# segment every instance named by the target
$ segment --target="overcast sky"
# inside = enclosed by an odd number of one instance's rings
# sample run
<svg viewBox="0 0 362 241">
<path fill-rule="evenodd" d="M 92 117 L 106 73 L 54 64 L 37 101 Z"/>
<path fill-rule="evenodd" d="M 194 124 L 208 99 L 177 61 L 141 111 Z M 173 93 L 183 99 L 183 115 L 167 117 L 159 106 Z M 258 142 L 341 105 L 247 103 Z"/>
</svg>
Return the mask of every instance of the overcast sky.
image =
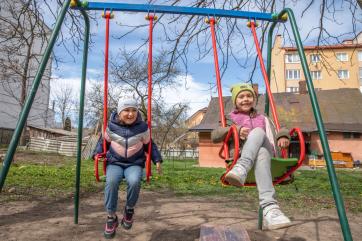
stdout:
<svg viewBox="0 0 362 241">
<path fill-rule="evenodd" d="M 163 91 L 166 102 L 172 104 L 179 102 L 189 103 L 191 108 L 188 114 L 191 115 L 197 110 L 207 106 L 211 96 L 217 96 L 217 92 L 215 88 L 210 91 L 210 85 L 216 84 L 213 62 L 213 56 L 211 52 L 210 55 L 198 62 L 193 61 L 192 53 L 190 54 L 188 76 L 180 75 L 177 79 L 179 83 L 176 91 L 174 87 L 170 87 L 167 91 Z M 146 24 L 148 22 L 144 19 L 145 13 L 131 14 L 115 12 L 115 19 L 111 20 L 110 30 L 111 34 L 110 45 L 110 54 L 116 55 L 120 48 L 133 49 L 142 40 L 147 39 L 148 27 L 139 30 L 134 32 L 126 39 L 118 40 L 113 37 L 118 36 L 125 32 L 117 23 L 136 25 L 137 23 Z M 93 83 L 99 81 L 103 81 L 104 65 L 104 46 L 105 20 L 101 18 L 101 12 L 97 12 L 99 17 L 98 26 L 91 25 L 91 31 L 94 35 L 94 43 L 89 53 L 88 61 L 87 82 L 87 88 Z M 77 55 L 75 63 L 60 46 L 55 48 L 55 54 L 63 59 L 66 63 L 61 63 L 56 69 L 54 65 L 53 72 L 52 91 L 56 90 L 59 85 L 71 85 L 75 93 L 79 94 L 81 69 L 81 54 Z M 310 31 L 318 26 L 319 12 L 319 1 L 316 1 L 309 11 L 302 17 L 302 10 L 306 5 L 307 1 L 290 1 L 289 7 L 293 9 L 304 45 L 314 45 L 318 31 L 316 29 L 307 35 Z M 335 14 L 337 21 L 328 20 L 324 23 L 327 29 L 332 33 L 344 33 L 353 32 L 351 21 L 351 16 L 348 5 L 341 0 Z M 250 69 L 241 69 L 235 63 L 231 62 L 222 80 L 223 92 L 224 95 L 229 95 L 229 88 L 233 83 L 248 80 Z M 154 31 L 154 52 L 161 48 L 166 48 L 162 43 L 162 36 L 160 31 L 156 27 Z M 261 92 L 264 92 L 264 87 L 259 68 L 253 81 L 260 84 Z M 361 9 L 357 9 L 357 17 L 361 22 L 362 18 Z M 357 25 L 356 33 L 362 31 L 362 24 Z M 146 3 L 146 1 L 123 1 L 121 2 Z M 341 37 L 347 39 L 351 38 L 351 34 L 348 34 Z M 245 31 L 251 31 L 246 27 L 244 27 Z M 147 52 L 146 45 L 143 51 Z M 249 66 L 254 63 L 250 60 Z M 249 48 L 255 48 L 252 44 Z M 246 23 L 246 20 L 239 20 L 242 21 Z"/>
</svg>

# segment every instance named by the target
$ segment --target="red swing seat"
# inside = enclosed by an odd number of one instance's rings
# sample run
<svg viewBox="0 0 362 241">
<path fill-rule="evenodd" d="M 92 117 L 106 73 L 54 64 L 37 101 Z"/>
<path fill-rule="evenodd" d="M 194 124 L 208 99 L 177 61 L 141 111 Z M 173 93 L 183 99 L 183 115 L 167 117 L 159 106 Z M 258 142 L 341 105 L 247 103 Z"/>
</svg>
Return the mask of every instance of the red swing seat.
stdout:
<svg viewBox="0 0 362 241">
<path fill-rule="evenodd" d="M 292 173 L 302 165 L 305 155 L 305 144 L 302 132 L 299 128 L 294 128 L 290 130 L 290 135 L 296 134 L 299 140 L 300 146 L 300 153 L 299 158 L 286 158 L 287 154 L 283 149 L 282 152 L 283 158 L 277 157 L 272 158 L 272 166 L 271 171 L 274 185 L 278 184 L 291 177 Z M 226 172 L 221 177 L 221 182 L 225 185 L 230 185 L 225 180 L 225 176 L 232 168 L 236 163 L 239 157 L 239 135 L 236 126 L 232 124 L 224 140 L 224 142 L 219 152 L 219 156 L 225 160 L 226 166 Z M 264 63 L 255 30 L 256 23 L 251 20 L 248 24 L 252 31 L 257 52 L 266 88 L 271 106 L 273 118 L 276 125 L 276 129 L 279 130 L 280 128 L 273 97 L 270 88 L 268 76 L 265 69 Z M 226 127 L 222 94 L 221 83 L 216 45 L 215 28 L 215 19 L 211 18 L 206 21 L 210 26 L 214 56 L 215 68 L 218 91 L 220 114 L 221 126 Z M 233 135 L 235 149 L 232 163 L 229 162 L 228 153 L 228 142 Z M 244 186 L 256 186 L 254 171 L 253 168 L 248 174 Z"/>
</svg>

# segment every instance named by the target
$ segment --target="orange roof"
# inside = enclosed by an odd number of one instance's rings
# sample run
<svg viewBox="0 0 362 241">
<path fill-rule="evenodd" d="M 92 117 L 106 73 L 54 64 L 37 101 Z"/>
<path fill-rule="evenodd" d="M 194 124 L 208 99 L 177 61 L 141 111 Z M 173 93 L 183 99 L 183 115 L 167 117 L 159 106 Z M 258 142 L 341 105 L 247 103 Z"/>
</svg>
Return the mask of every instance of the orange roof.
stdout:
<svg viewBox="0 0 362 241">
<path fill-rule="evenodd" d="M 303 46 L 304 50 L 312 50 L 329 49 L 338 49 L 355 48 L 362 48 L 362 44 L 334 44 L 336 45 L 332 45 L 314 46 Z M 295 47 L 282 47 L 282 49 L 284 49 L 287 51 L 295 51 L 298 49 Z"/>
</svg>

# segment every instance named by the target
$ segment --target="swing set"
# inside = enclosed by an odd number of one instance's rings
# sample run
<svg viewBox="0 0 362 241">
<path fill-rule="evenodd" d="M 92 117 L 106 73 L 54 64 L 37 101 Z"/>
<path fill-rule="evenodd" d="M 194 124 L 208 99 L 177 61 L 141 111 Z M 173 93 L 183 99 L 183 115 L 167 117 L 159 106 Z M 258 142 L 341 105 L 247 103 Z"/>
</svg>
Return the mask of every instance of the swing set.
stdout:
<svg viewBox="0 0 362 241">
<path fill-rule="evenodd" d="M 147 122 L 151 133 L 152 65 L 152 42 L 154 21 L 158 20 L 155 13 L 164 13 L 206 16 L 205 22 L 210 25 L 219 103 L 221 126 L 226 126 L 217 51 L 215 31 L 216 18 L 222 17 L 248 19 L 247 26 L 251 29 L 266 88 L 265 113 L 268 114 L 270 105 L 273 119 L 278 131 L 280 126 L 270 86 L 271 52 L 273 33 L 276 24 L 290 20 L 291 25 L 305 77 L 314 115 L 318 129 L 334 198 L 344 239 L 350 241 L 352 238 L 344 206 L 331 156 L 327 138 L 314 88 L 293 11 L 288 8 L 284 9 L 279 13 L 265 13 L 203 8 L 143 4 L 135 4 L 92 2 L 73 0 L 65 0 L 57 19 L 47 47 L 41 61 L 30 91 L 20 115 L 6 155 L 0 175 L 0 192 L 2 189 L 16 150 L 19 140 L 46 66 L 58 35 L 66 13 L 69 8 L 80 11 L 84 18 L 85 24 L 81 81 L 78 129 L 77 158 L 74 205 L 74 224 L 78 222 L 81 152 L 86 76 L 88 52 L 90 23 L 86 10 L 95 10 L 104 11 L 102 16 L 106 21 L 104 80 L 103 134 L 106 130 L 108 105 L 107 99 L 108 93 L 108 63 L 109 41 L 109 27 L 114 11 L 139 12 L 148 13 L 146 19 L 149 23 L 148 81 L 148 99 Z M 272 166 L 273 185 L 278 184 L 290 176 L 297 168 L 301 166 L 305 155 L 305 146 L 302 131 L 298 128 L 290 129 L 290 134 L 296 134 L 300 144 L 300 153 L 299 158 L 287 158 L 286 151 L 282 152 L 282 157 L 275 157 L 272 161 Z M 223 178 L 237 161 L 239 152 L 239 137 L 235 126 L 231 126 L 219 153 L 224 160 L 229 159 L 227 144 L 232 136 L 236 148 L 232 163 L 226 165 L 226 171 L 221 178 L 222 184 L 229 185 Z M 268 21 L 272 23 L 268 33 L 267 58 L 267 69 L 265 67 L 256 32 L 257 21 Z M 95 175 L 97 182 L 105 178 L 99 176 L 98 168 L 99 162 L 103 162 L 103 175 L 105 175 L 106 160 L 105 156 L 106 150 L 106 144 L 104 139 L 103 146 L 104 152 L 95 156 Z M 148 183 L 151 175 L 151 155 L 147 155 L 146 164 L 146 179 Z M 246 186 L 255 186 L 255 178 L 251 171 L 246 181 Z M 259 229 L 261 226 L 262 213 L 259 209 Z M 151 143 L 147 152 L 151 154 Z"/>
</svg>

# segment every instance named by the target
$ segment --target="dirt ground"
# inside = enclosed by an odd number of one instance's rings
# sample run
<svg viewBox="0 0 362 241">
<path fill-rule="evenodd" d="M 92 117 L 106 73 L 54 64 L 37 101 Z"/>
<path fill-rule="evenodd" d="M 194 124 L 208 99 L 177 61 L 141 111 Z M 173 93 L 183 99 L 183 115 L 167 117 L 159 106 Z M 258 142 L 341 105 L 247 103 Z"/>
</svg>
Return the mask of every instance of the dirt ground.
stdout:
<svg viewBox="0 0 362 241">
<path fill-rule="evenodd" d="M 241 225 L 247 230 L 251 240 L 267 241 L 271 240 L 296 241 L 322 241 L 326 240 L 331 241 L 343 240 L 340 226 L 336 210 L 326 210 L 310 215 L 303 215 L 288 209 L 288 213 L 295 225 L 285 229 L 273 231 L 261 231 L 257 229 L 257 211 L 248 209 L 238 200 L 231 201 L 223 198 L 197 197 L 178 197 L 171 193 L 162 193 L 146 191 L 142 191 L 136 210 L 134 227 L 127 231 L 119 227 L 115 240 L 189 241 L 198 240 L 200 235 L 200 225 L 205 224 L 215 224 L 231 226 L 235 227 Z M 0 203 L 0 240 L 8 241 L 23 240 L 29 241 L 34 240 L 103 240 L 103 230 L 105 219 L 105 214 L 103 210 L 103 193 L 98 193 L 91 196 L 80 197 L 79 224 L 74 224 L 73 198 L 54 201 L 47 200 L 19 201 Z M 349 223 L 354 240 L 361 240 L 362 234 L 362 215 L 349 215 Z M 124 205 L 124 193 L 120 192 L 120 206 Z"/>
</svg>

